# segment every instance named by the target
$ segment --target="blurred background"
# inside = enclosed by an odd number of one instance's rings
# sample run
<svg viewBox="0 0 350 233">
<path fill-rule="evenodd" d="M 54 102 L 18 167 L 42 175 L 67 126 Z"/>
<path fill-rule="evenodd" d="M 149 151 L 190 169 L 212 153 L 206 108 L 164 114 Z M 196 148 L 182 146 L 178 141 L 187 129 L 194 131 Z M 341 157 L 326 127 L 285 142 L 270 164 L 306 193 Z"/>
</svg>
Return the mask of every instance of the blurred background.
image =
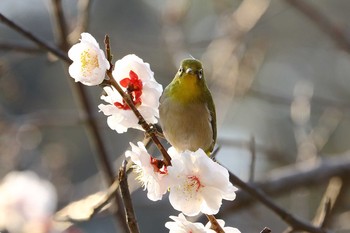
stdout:
<svg viewBox="0 0 350 233">
<path fill-rule="evenodd" d="M 90 32 L 103 47 L 104 34 L 109 34 L 115 61 L 128 54 L 134 53 L 150 64 L 156 79 L 165 87 L 174 77 L 181 59 L 192 56 L 203 61 L 205 74 L 216 104 L 218 119 L 218 161 L 243 180 L 261 182 L 278 181 L 280 177 L 298 173 L 299 164 L 305 166 L 302 171 L 313 170 L 320 159 L 342 159 L 349 162 L 350 114 L 350 59 L 349 55 L 350 49 L 350 2 L 345 0 L 221 0 L 213 1 L 191 0 L 168 1 L 160 0 L 99 1 L 0 0 L 0 13 L 48 43 L 64 49 L 64 44 L 60 43 L 55 4 L 61 1 L 70 45 L 77 43 L 82 31 Z M 0 24 L 0 179 L 12 171 L 32 170 L 42 178 L 50 181 L 56 188 L 58 209 L 107 187 L 97 167 L 95 146 L 90 144 L 84 126 L 86 119 L 75 99 L 72 86 L 72 80 L 67 74 L 67 66 L 53 55 L 48 53 L 4 24 Z M 276 203 L 300 218 L 309 221 L 313 219 L 332 175 L 326 172 L 313 173 L 320 176 L 317 182 L 310 182 L 307 176 L 298 183 L 284 184 L 283 188 L 272 190 L 270 194 Z M 288 227 L 278 216 L 260 204 L 250 202 L 230 209 L 231 202 L 225 202 L 219 217 L 226 221 L 226 225 L 237 227 L 242 232 L 259 232 L 266 226 L 271 228 L 273 232 L 281 232 Z M 92 104 L 107 153 L 116 173 L 120 166 L 130 141 L 135 142 L 143 139 L 143 133 L 135 130 L 120 135 L 108 128 L 105 116 L 97 109 L 102 91 L 99 87 L 85 88 Z M 142 232 L 166 232 L 164 225 L 170 215 L 179 215 L 171 207 L 166 197 L 162 201 L 152 202 L 146 198 L 146 193 L 130 180 L 137 218 Z M 350 232 L 350 206 L 348 182 L 343 176 L 338 199 L 326 225 L 336 232 Z M 95 217 L 91 220 L 75 225 L 81 232 L 116 232 L 112 218 L 106 213 Z"/>
</svg>

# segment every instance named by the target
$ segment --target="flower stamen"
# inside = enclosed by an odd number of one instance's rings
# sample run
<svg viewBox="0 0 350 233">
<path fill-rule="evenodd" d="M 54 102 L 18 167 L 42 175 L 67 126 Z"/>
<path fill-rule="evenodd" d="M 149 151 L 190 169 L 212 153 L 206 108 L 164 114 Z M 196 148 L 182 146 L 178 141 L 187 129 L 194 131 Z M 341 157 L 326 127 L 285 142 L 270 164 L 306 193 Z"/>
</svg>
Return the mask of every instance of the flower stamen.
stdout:
<svg viewBox="0 0 350 233">
<path fill-rule="evenodd" d="M 84 50 L 80 55 L 81 69 L 82 74 L 86 76 L 91 75 L 93 69 L 97 67 L 98 69 L 99 65 L 97 54 L 92 54 L 92 51 L 88 50 Z"/>
<path fill-rule="evenodd" d="M 195 191 L 198 192 L 200 188 L 204 187 L 205 186 L 201 184 L 200 179 L 196 176 L 188 176 L 187 179 L 188 177 L 188 182 L 187 184 L 188 188 L 192 187 L 191 188 L 195 187 Z"/>
</svg>

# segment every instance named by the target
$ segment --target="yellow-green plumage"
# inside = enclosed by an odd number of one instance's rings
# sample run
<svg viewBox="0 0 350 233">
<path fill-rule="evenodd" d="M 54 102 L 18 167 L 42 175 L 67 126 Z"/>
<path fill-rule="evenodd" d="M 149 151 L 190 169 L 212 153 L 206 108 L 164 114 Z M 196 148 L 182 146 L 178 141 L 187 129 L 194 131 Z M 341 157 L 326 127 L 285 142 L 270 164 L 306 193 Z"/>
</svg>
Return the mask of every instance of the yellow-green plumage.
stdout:
<svg viewBox="0 0 350 233">
<path fill-rule="evenodd" d="M 173 81 L 166 87 L 160 100 L 160 123 L 167 141 L 179 151 L 189 150 L 194 151 L 201 148 L 209 154 L 213 149 L 215 145 L 217 133 L 216 126 L 216 116 L 214 103 L 210 92 L 205 81 L 203 69 L 201 62 L 195 59 L 184 59 Z"/>
</svg>

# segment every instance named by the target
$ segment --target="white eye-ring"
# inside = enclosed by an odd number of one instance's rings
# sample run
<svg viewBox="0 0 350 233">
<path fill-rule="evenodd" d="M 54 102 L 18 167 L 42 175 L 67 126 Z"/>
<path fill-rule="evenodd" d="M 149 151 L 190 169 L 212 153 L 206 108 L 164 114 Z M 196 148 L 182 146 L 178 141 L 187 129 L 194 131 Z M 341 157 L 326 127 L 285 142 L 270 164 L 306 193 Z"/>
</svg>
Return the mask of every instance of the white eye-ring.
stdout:
<svg viewBox="0 0 350 233">
<path fill-rule="evenodd" d="M 198 72 L 198 75 L 200 79 L 203 77 L 203 70 L 201 68 Z"/>
<path fill-rule="evenodd" d="M 183 68 L 181 66 L 178 71 L 181 75 L 183 72 Z"/>
</svg>

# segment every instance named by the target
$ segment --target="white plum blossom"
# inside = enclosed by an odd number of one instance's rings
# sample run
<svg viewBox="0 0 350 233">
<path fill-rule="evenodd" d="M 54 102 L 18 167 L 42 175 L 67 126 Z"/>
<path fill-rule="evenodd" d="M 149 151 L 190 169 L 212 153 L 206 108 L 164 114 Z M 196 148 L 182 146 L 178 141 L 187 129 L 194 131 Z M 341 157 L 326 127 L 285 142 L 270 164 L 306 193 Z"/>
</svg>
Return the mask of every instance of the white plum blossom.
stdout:
<svg viewBox="0 0 350 233">
<path fill-rule="evenodd" d="M 53 185 L 47 181 L 39 178 L 34 172 L 28 171 L 22 172 L 11 172 L 4 177 L 0 184 L 0 229 L 6 229 L 10 232 L 18 232 L 22 233 L 36 232 L 40 233 L 49 231 L 51 221 L 51 217 L 55 210 L 57 201 L 56 191 Z"/>
<path fill-rule="evenodd" d="M 217 219 L 218 224 L 219 224 L 224 231 L 226 233 L 241 233 L 237 228 L 231 227 L 225 227 L 225 221 L 220 219 Z M 208 229 L 212 228 L 211 227 L 211 222 L 209 221 L 206 225 L 205 227 Z"/>
<path fill-rule="evenodd" d="M 160 161 L 153 158 L 148 153 L 143 143 L 138 141 L 137 146 L 130 142 L 131 148 L 131 152 L 130 150 L 126 151 L 125 156 L 130 158 L 134 163 L 134 170 L 138 175 L 138 179 L 144 187 L 145 191 L 147 188 L 147 196 L 150 200 L 154 201 L 161 200 L 163 195 L 167 192 L 167 169 L 165 166 L 159 165 Z"/>
<path fill-rule="evenodd" d="M 114 67 L 113 76 L 125 92 L 129 94 L 138 110 L 147 122 L 153 124 L 157 123 L 159 115 L 159 99 L 163 90 L 162 86 L 156 81 L 148 63 L 143 62 L 143 60 L 134 54 L 129 54 L 116 62 Z M 142 128 L 138 123 L 138 119 L 114 87 L 104 87 L 106 94 L 100 97 L 109 104 L 101 104 L 98 106 L 101 111 L 108 116 L 107 123 L 110 128 L 117 131 L 118 133 L 122 133 L 126 132 L 128 128 L 134 128 L 142 130 Z"/>
<path fill-rule="evenodd" d="M 195 152 L 187 151 L 180 153 L 176 152 L 175 148 L 171 148 L 167 151 L 172 158 L 172 166 L 168 166 L 168 174 L 170 182 L 169 187 L 170 192 L 169 199 L 174 209 L 181 211 L 186 215 L 191 216 L 195 216 L 201 212 L 210 215 L 218 213 L 220 207 L 222 203 L 222 199 L 230 200 L 234 200 L 236 196 L 235 192 L 237 189 L 229 181 L 229 172 L 223 167 L 209 158 L 203 150 L 199 149 Z"/>
<path fill-rule="evenodd" d="M 167 222 L 165 225 L 165 227 L 169 229 L 169 233 L 215 233 L 215 231 L 205 227 L 204 226 L 202 223 L 193 223 L 187 220 L 183 214 L 181 213 L 177 216 L 170 216 L 171 219 L 175 221 L 173 222 Z"/>
<path fill-rule="evenodd" d="M 111 67 L 103 52 L 100 48 L 96 40 L 91 34 L 87 33 L 82 33 L 80 42 L 72 46 L 68 53 L 69 58 L 74 62 L 69 66 L 69 73 L 71 77 L 75 79 L 76 82 L 80 82 L 85 85 L 92 86 L 101 84 L 105 77 L 105 72 Z"/>
</svg>

